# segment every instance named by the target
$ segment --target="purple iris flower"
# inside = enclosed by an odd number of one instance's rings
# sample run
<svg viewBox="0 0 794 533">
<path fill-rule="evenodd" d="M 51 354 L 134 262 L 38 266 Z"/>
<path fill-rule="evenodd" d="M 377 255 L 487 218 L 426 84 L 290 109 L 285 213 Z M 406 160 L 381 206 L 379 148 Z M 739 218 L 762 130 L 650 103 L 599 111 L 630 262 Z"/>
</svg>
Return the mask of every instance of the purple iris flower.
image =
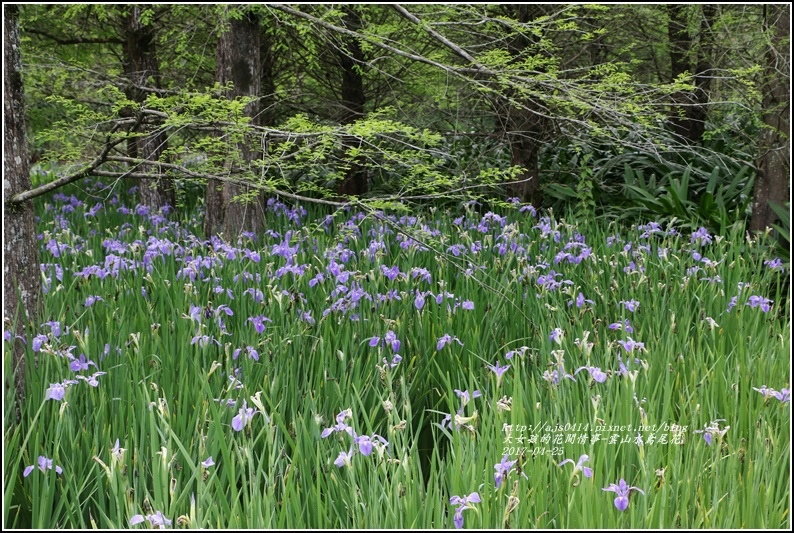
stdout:
<svg viewBox="0 0 794 533">
<path fill-rule="evenodd" d="M 127 450 L 120 447 L 120 441 L 121 440 L 117 439 L 114 446 L 111 450 L 111 454 L 116 460 L 121 461 L 123 460 L 123 453 Z"/>
<path fill-rule="evenodd" d="M 375 441 L 378 441 L 385 446 L 388 446 L 388 441 L 376 434 L 375 433 L 372 437 L 364 435 L 355 437 L 354 441 L 359 447 L 360 452 L 364 455 L 367 456 L 371 455 Z"/>
<path fill-rule="evenodd" d="M 748 305 L 752 308 L 760 307 L 764 313 L 768 313 L 771 309 L 770 304 L 774 303 L 772 300 L 765 298 L 761 296 L 753 295 L 755 296 L 750 296 L 746 305 Z"/>
<path fill-rule="evenodd" d="M 451 253 L 452 255 L 456 257 L 460 256 L 463 251 L 465 251 L 465 246 L 464 246 L 460 244 L 455 244 L 448 247 L 447 252 Z"/>
<path fill-rule="evenodd" d="M 45 335 L 40 335 L 42 334 L 35 336 L 32 341 L 31 345 L 34 352 L 39 352 L 41 348 L 42 344 L 48 340 L 48 337 Z"/>
<path fill-rule="evenodd" d="M 470 300 L 464 300 L 461 305 L 461 307 L 465 310 L 474 310 L 474 302 Z"/>
<path fill-rule="evenodd" d="M 402 273 L 397 265 L 390 268 L 386 267 L 385 265 L 381 265 L 380 270 L 383 275 L 387 277 L 390 281 L 394 281 Z"/>
<path fill-rule="evenodd" d="M 619 304 L 624 306 L 626 310 L 630 312 L 634 312 L 639 306 L 640 304 L 641 303 L 633 299 L 629 301 L 620 301 Z"/>
<path fill-rule="evenodd" d="M 472 504 L 481 502 L 480 496 L 476 491 L 466 496 L 461 497 L 459 496 L 452 496 L 450 499 L 450 505 L 458 505 L 453 519 L 456 529 L 462 529 L 464 521 L 463 515 L 463 511 L 469 509 L 475 509 Z"/>
<path fill-rule="evenodd" d="M 567 378 L 573 381 L 576 381 L 574 376 L 565 372 L 564 367 L 560 367 L 559 369 L 549 370 L 544 371 L 543 375 L 543 379 L 554 385 L 559 384 L 562 374 L 562 378 Z"/>
<path fill-rule="evenodd" d="M 108 374 L 105 372 L 100 371 L 88 376 L 78 375 L 77 378 L 84 380 L 88 383 L 87 384 L 93 387 L 98 387 L 99 383 L 97 378 L 102 375 Z"/>
<path fill-rule="evenodd" d="M 593 300 L 585 299 L 583 293 L 579 292 L 575 302 L 573 300 L 568 302 L 568 306 L 575 304 L 577 308 L 581 308 L 585 303 L 594 304 Z"/>
<path fill-rule="evenodd" d="M 430 284 L 432 279 L 431 274 L 427 269 L 418 267 L 414 267 L 411 271 L 411 275 L 412 279 L 416 279 L 418 277 Z"/>
<path fill-rule="evenodd" d="M 248 424 L 253 417 L 257 410 L 247 407 L 247 403 L 244 399 L 243 405 L 240 409 L 237 416 L 234 417 L 232 421 L 232 426 L 233 430 L 238 432 L 242 430 L 244 426 Z"/>
<path fill-rule="evenodd" d="M 628 486 L 623 478 L 621 478 L 618 484 L 611 483 L 609 487 L 601 489 L 604 491 L 610 491 L 615 492 L 617 496 L 614 501 L 615 506 L 620 512 L 625 511 L 628 506 L 630 491 L 635 490 L 645 495 L 644 491 L 643 491 L 637 487 L 632 486 Z"/>
<path fill-rule="evenodd" d="M 391 347 L 393 352 L 398 352 L 401 345 L 400 341 L 397 339 L 396 335 L 393 331 L 389 330 L 382 339 L 383 343 Z M 378 346 L 381 342 L 381 337 L 371 337 L 369 344 L 372 348 Z"/>
<path fill-rule="evenodd" d="M 105 301 L 99 296 L 88 296 L 85 301 L 85 307 L 89 307 L 93 305 L 97 301 Z"/>
<path fill-rule="evenodd" d="M 551 333 L 549 337 L 549 340 L 556 342 L 559 344 L 562 344 L 562 339 L 564 335 L 564 331 L 560 328 L 555 328 Z"/>
<path fill-rule="evenodd" d="M 139 514 L 132 517 L 131 516 L 130 523 L 131 526 L 139 524 L 147 520 L 149 521 L 152 527 L 156 527 L 160 529 L 165 529 L 166 526 L 170 526 L 173 522 L 171 520 L 164 517 L 161 511 L 157 511 L 156 513 L 152 514 L 148 514 L 144 517 L 145 516 Z"/>
<path fill-rule="evenodd" d="M 247 249 L 243 249 L 243 253 L 246 258 L 256 263 L 260 263 L 261 257 L 259 253 L 255 251 L 252 251 L 246 248 Z"/>
<path fill-rule="evenodd" d="M 341 468 L 344 466 L 350 466 L 353 454 L 353 449 L 352 446 L 348 452 L 341 451 L 338 457 L 334 462 L 337 467 Z"/>
<path fill-rule="evenodd" d="M 633 333 L 633 328 L 630 324 L 630 320 L 626 319 L 625 318 L 622 324 L 619 322 L 610 324 L 608 327 L 609 329 L 614 330 L 622 329 L 629 333 Z"/>
<path fill-rule="evenodd" d="M 257 333 L 263 333 L 265 326 L 265 322 L 269 322 L 272 323 L 272 320 L 265 316 L 257 316 L 253 317 L 249 317 L 248 320 L 254 324 Z"/>
<path fill-rule="evenodd" d="M 45 392 L 45 401 L 51 399 L 58 401 L 63 400 L 68 385 L 75 384 L 78 382 L 74 380 L 66 380 L 62 383 L 57 383 L 51 384 Z"/>
<path fill-rule="evenodd" d="M 509 351 L 505 354 L 505 358 L 509 360 L 513 358 L 516 354 L 517 355 L 523 356 L 529 348 L 530 347 L 524 346 L 523 346 L 518 349 Z"/>
<path fill-rule="evenodd" d="M 461 412 L 463 407 L 465 407 L 470 401 L 472 399 L 482 396 L 481 392 L 478 390 L 473 391 L 470 395 L 469 390 L 463 391 L 456 389 L 454 391 L 458 397 L 462 400 Z"/>
<path fill-rule="evenodd" d="M 504 455 L 500 462 L 496 464 L 494 468 L 496 471 L 494 475 L 496 489 L 498 489 L 507 474 L 512 468 L 516 464 L 517 460 L 508 461 L 509 455 Z"/>
<path fill-rule="evenodd" d="M 201 463 L 201 464 L 203 467 L 208 468 L 214 465 L 215 465 L 215 463 L 212 457 L 213 456 L 211 456 Z"/>
<path fill-rule="evenodd" d="M 601 383 L 605 382 L 607 378 L 607 374 L 598 367 L 586 366 L 577 369 L 574 373 L 575 376 L 579 371 L 583 370 L 587 370 L 590 374 L 590 375 L 596 382 Z"/>
<path fill-rule="evenodd" d="M 215 309 L 214 314 L 217 318 L 221 312 L 225 313 L 228 316 L 233 316 L 233 311 L 226 305 L 220 305 Z"/>
<path fill-rule="evenodd" d="M 308 323 L 310 325 L 315 325 L 316 323 L 315 319 L 311 316 L 311 311 L 303 312 L 304 311 L 299 311 L 299 315 L 301 319 Z"/>
<path fill-rule="evenodd" d="M 212 336 L 204 335 L 195 335 L 191 340 L 191 345 L 198 343 L 200 347 L 205 347 L 211 342 L 215 343 L 216 345 L 220 346 L 220 342 Z"/>
<path fill-rule="evenodd" d="M 443 430 L 447 425 L 452 429 L 453 421 L 456 430 L 468 422 L 476 419 L 477 413 L 470 417 L 466 417 L 462 416 L 466 405 L 469 403 L 472 398 L 476 398 L 482 396 L 481 392 L 477 389 L 470 394 L 468 390 L 464 391 L 456 389 L 453 391 L 461 400 L 461 405 L 454 417 L 452 414 L 447 414 L 442 421 L 441 426 Z"/>
<path fill-rule="evenodd" d="M 753 387 L 753 390 L 755 390 L 760 393 L 766 398 L 774 397 L 776 393 L 778 392 L 773 389 L 769 388 L 764 385 L 760 389 L 758 388 Z"/>
<path fill-rule="evenodd" d="M 80 372 L 78 371 L 88 370 L 89 366 L 93 365 L 94 367 L 98 367 L 93 361 L 87 360 L 85 354 L 80 354 L 79 360 L 73 358 L 69 366 L 70 370 L 74 372 Z"/>
<path fill-rule="evenodd" d="M 529 212 L 532 217 L 536 217 L 537 216 L 537 212 L 535 208 L 531 205 L 527 204 L 527 205 L 522 206 L 519 210 L 520 213 Z"/>
<path fill-rule="evenodd" d="M 45 457 L 46 456 L 39 456 L 37 463 L 38 467 L 41 471 L 46 473 L 47 469 L 52 470 L 54 465 L 53 464 L 53 460 Z M 27 477 L 34 469 L 36 465 L 29 465 L 24 469 L 23 473 L 23 477 Z M 55 470 L 58 475 L 62 474 L 63 470 L 61 466 L 55 465 Z"/>
<path fill-rule="evenodd" d="M 783 263 L 782 265 L 782 261 L 780 258 L 776 258 L 772 260 L 768 260 L 764 261 L 764 265 L 773 270 L 776 269 L 784 270 Z"/>
<path fill-rule="evenodd" d="M 713 421 L 709 424 L 705 426 L 703 430 L 695 430 L 694 433 L 702 433 L 705 441 L 709 446 L 712 445 L 713 439 L 715 435 L 721 438 L 725 435 L 730 428 L 730 426 L 726 426 L 724 429 L 720 429 L 719 422 L 726 420 L 724 419 L 718 419 Z"/>
<path fill-rule="evenodd" d="M 399 364 L 402 360 L 402 358 L 399 354 L 395 354 L 392 358 L 392 360 L 390 364 L 385 357 L 382 360 L 384 367 L 389 365 L 389 368 L 394 368 L 399 365 Z"/>
<path fill-rule="evenodd" d="M 509 369 L 511 365 L 501 366 L 498 361 L 497 361 L 495 366 L 487 365 L 488 369 L 489 369 L 495 373 L 497 377 L 497 388 L 500 384 L 503 376 L 505 372 Z"/>
<path fill-rule="evenodd" d="M 53 336 L 57 338 L 60 337 L 61 333 L 61 327 L 60 322 L 55 321 L 51 321 L 49 322 L 45 322 L 44 325 L 46 325 L 50 326 L 51 330 Z"/>
<path fill-rule="evenodd" d="M 254 359 L 255 361 L 259 361 L 259 353 L 254 347 L 250 346 L 245 346 L 246 353 L 249 359 Z M 239 356 L 242 351 L 242 348 L 236 348 L 233 352 L 233 359 L 236 360 Z"/>
<path fill-rule="evenodd" d="M 712 242 L 712 238 L 709 234 L 706 228 L 700 227 L 697 231 L 691 234 L 690 242 L 694 244 L 696 241 L 700 241 L 700 245 L 703 246 Z"/>
<path fill-rule="evenodd" d="M 190 305 L 189 316 L 190 319 L 200 323 L 202 322 L 202 311 L 203 311 L 202 307 L 198 306 Z"/>
<path fill-rule="evenodd" d="M 589 455 L 583 454 L 576 463 L 571 459 L 566 459 L 557 465 L 560 467 L 570 462 L 570 463 L 574 464 L 574 468 L 572 476 L 576 476 L 578 472 L 582 472 L 584 476 L 588 478 L 592 477 L 592 469 L 588 467 L 582 465 L 589 460 Z"/>
<path fill-rule="evenodd" d="M 452 341 L 456 341 L 460 346 L 464 346 L 463 344 L 457 337 L 448 335 L 449 334 L 444 334 L 438 341 L 436 350 L 439 351 L 447 344 L 451 343 Z"/>
<path fill-rule="evenodd" d="M 414 304 L 417 309 L 420 310 L 424 307 L 425 303 L 425 294 L 418 291 L 416 291 L 416 294 Z"/>
<path fill-rule="evenodd" d="M 629 354 L 636 348 L 639 350 L 645 350 L 644 343 L 635 341 L 630 337 L 628 337 L 628 341 L 618 341 L 624 348 Z"/>
<path fill-rule="evenodd" d="M 766 398 L 770 398 L 774 397 L 782 402 L 790 402 L 790 389 L 786 388 L 782 388 L 780 392 L 762 385 L 761 389 L 753 387 L 753 389 L 759 392 Z"/>
<path fill-rule="evenodd" d="M 344 422 L 348 418 L 352 418 L 352 409 L 346 409 L 339 413 L 336 417 L 337 424 L 331 427 L 324 429 L 321 435 L 322 438 L 326 438 L 336 431 L 344 431 L 355 438 L 355 431 L 348 425 Z"/>
</svg>

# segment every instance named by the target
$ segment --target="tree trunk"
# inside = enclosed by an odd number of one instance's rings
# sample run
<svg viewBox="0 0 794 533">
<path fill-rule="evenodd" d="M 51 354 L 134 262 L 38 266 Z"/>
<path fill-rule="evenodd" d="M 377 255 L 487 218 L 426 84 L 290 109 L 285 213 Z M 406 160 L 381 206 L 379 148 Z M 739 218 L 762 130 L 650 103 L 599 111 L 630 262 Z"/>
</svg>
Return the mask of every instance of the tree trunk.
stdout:
<svg viewBox="0 0 794 533">
<path fill-rule="evenodd" d="M 234 86 L 229 96 L 233 98 L 244 96 L 260 96 L 262 75 L 261 68 L 261 28 L 258 16 L 250 11 L 243 14 L 240 20 L 233 18 L 229 21 L 229 29 L 220 36 L 216 56 L 216 77 L 219 83 L 224 84 L 231 81 Z M 205 228 L 206 237 L 217 232 L 222 227 L 227 239 L 234 240 L 243 232 L 263 233 L 264 225 L 264 202 L 262 193 L 256 193 L 253 201 L 240 202 L 235 199 L 254 190 L 251 187 L 224 183 L 221 196 L 217 195 L 218 183 L 213 180 L 208 180 Z M 255 159 L 257 151 L 253 145 L 253 139 L 248 138 L 239 145 L 240 161 L 245 168 Z M 258 102 L 253 102 L 246 107 L 245 112 L 254 126 L 260 123 L 259 112 L 260 106 Z"/>
<path fill-rule="evenodd" d="M 347 52 L 339 50 L 339 61 L 342 72 L 342 84 L 341 91 L 344 110 L 341 120 L 341 124 L 350 124 L 363 117 L 366 98 L 364 90 L 364 81 L 361 72 L 365 60 L 363 52 L 357 39 L 350 37 L 345 37 L 344 42 Z M 367 172 L 359 160 L 353 160 L 338 188 L 338 194 L 358 196 L 366 192 L 367 188 Z M 361 20 L 359 14 L 351 6 L 345 6 L 344 26 L 350 30 L 357 31 L 361 30 Z M 361 143 L 352 138 L 345 141 L 355 142 L 357 148 Z"/>
<path fill-rule="evenodd" d="M 141 11 L 146 5 L 132 5 L 126 22 L 125 65 L 125 73 L 136 87 L 131 87 L 127 91 L 127 97 L 140 104 L 146 100 L 147 92 L 137 87 L 161 88 L 159 66 L 156 55 L 155 33 L 153 26 L 141 24 Z M 134 146 L 127 150 L 152 163 L 141 165 L 138 171 L 146 173 L 158 173 L 157 162 L 168 145 L 165 133 L 161 131 L 133 139 Z M 142 180 L 139 184 L 139 190 L 141 203 L 155 210 L 166 205 L 174 207 L 176 202 L 173 181 L 165 178 L 155 180 Z M 146 132 L 148 128 L 142 126 L 137 133 Z"/>
<path fill-rule="evenodd" d="M 778 218 L 769 205 L 772 202 L 782 205 L 788 200 L 790 188 L 790 87 L 790 54 L 789 49 L 790 27 L 790 6 L 778 4 L 764 6 L 764 28 L 769 40 L 769 46 L 766 52 L 766 68 L 764 73 L 763 94 L 764 126 L 759 144 L 758 171 L 754 187 L 753 210 L 750 226 L 750 231 L 762 231 Z"/>
<path fill-rule="evenodd" d="M 514 179 L 520 183 L 508 186 L 510 193 L 524 201 L 538 206 L 542 200 L 539 179 L 539 150 L 547 135 L 548 120 L 537 112 L 542 106 L 530 98 L 521 98 L 520 109 L 506 101 L 501 101 L 499 118 L 511 150 L 511 165 L 523 167 L 524 171 Z M 516 4 L 504 7 L 509 15 L 520 23 L 525 24 L 549 13 L 552 7 L 544 4 Z M 507 43 L 507 49 L 517 60 L 531 48 L 534 43 L 528 32 L 521 32 Z"/>
<path fill-rule="evenodd" d="M 516 176 L 514 181 L 522 181 L 510 186 L 510 193 L 524 201 L 538 206 L 541 201 L 539 182 L 539 151 L 540 137 L 543 133 L 542 121 L 529 110 L 511 107 L 507 112 L 507 135 L 509 140 L 511 152 L 511 165 L 521 167 L 525 170 Z M 524 106 L 531 105 L 530 101 L 525 101 Z"/>
<path fill-rule="evenodd" d="M 276 126 L 278 119 L 276 94 L 276 83 L 274 66 L 276 61 L 276 52 L 274 40 L 276 33 L 276 27 L 277 21 L 273 16 L 268 22 L 262 21 L 261 28 L 260 60 L 261 64 L 261 84 L 260 125 L 265 126 Z"/>
<path fill-rule="evenodd" d="M 669 18 L 668 29 L 669 50 L 671 69 L 671 81 L 675 81 L 681 75 L 690 71 L 687 55 L 692 46 L 688 30 L 687 15 L 688 5 L 670 4 L 666 6 Z M 689 122 L 686 113 L 686 104 L 690 103 L 684 91 L 678 91 L 672 96 L 674 103 L 673 110 L 669 125 L 671 130 L 683 140 L 688 142 Z"/>
<path fill-rule="evenodd" d="M 209 238 L 214 235 L 224 232 L 224 217 L 223 192 L 223 183 L 214 179 L 208 179 L 205 195 L 205 212 L 203 225 L 204 237 Z"/>
<path fill-rule="evenodd" d="M 702 140 L 708 115 L 708 105 L 710 98 L 711 83 L 713 75 L 710 71 L 712 67 L 712 56 L 714 40 L 713 28 L 717 10 L 715 5 L 705 4 L 700 7 L 702 12 L 699 44 L 696 55 L 697 59 L 695 70 L 695 106 L 690 108 L 689 115 L 690 122 L 688 130 L 689 138 L 692 143 L 700 143 Z"/>
<path fill-rule="evenodd" d="M 17 418 L 25 398 L 25 349 L 23 344 L 16 336 L 25 337 L 25 325 L 30 322 L 37 325 L 41 309 L 41 277 L 38 244 L 32 202 L 26 202 L 18 206 L 5 206 L 4 213 L 3 273 L 4 283 L 4 322 L 9 321 L 6 326 L 13 336 L 13 379 L 18 401 Z M 20 48 L 19 9 L 18 5 L 4 5 L 4 12 L 4 163 L 3 196 L 7 198 L 31 188 L 30 171 L 26 136 L 24 91 Z M 6 388 L 13 386 L 7 381 Z"/>
<path fill-rule="evenodd" d="M 711 76 L 708 72 L 711 68 L 711 55 L 713 43 L 712 28 L 717 8 L 713 5 L 702 5 L 699 42 L 697 46 L 689 32 L 687 16 L 690 6 L 669 4 L 667 8 L 669 19 L 668 29 L 671 69 L 671 81 L 675 81 L 678 77 L 687 72 L 693 75 L 695 87 L 694 93 L 689 94 L 681 91 L 673 95 L 674 109 L 670 121 L 670 129 L 688 144 L 696 144 L 700 142 L 705 131 Z M 694 73 L 692 66 L 694 57 L 695 61 Z M 695 9 L 701 9 L 699 5 Z"/>
</svg>

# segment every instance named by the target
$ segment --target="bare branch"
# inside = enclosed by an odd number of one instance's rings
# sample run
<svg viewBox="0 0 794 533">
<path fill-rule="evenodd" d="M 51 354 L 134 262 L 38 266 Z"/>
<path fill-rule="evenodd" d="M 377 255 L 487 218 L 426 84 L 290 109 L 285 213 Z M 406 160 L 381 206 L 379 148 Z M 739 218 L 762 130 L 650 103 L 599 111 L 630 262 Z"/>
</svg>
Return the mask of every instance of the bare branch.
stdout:
<svg viewBox="0 0 794 533">
<path fill-rule="evenodd" d="M 200 180 L 214 179 L 221 182 L 244 186 L 260 190 L 266 193 L 291 199 L 297 201 L 337 207 L 344 207 L 362 204 L 354 198 L 347 202 L 342 202 L 308 197 L 280 190 L 261 183 L 244 179 L 238 179 L 225 175 L 214 175 L 195 172 L 179 165 L 158 163 L 161 166 L 167 167 L 173 170 L 178 170 L 188 178 Z M 159 180 L 164 178 L 161 174 L 153 173 L 129 172 L 112 172 L 100 170 L 92 170 L 89 175 L 116 178 L 133 178 Z M 139 164 L 148 163 L 143 160 L 134 160 L 130 158 L 124 158 Z"/>
<path fill-rule="evenodd" d="M 41 36 L 54 42 L 60 45 L 96 44 L 117 44 L 122 45 L 125 43 L 121 39 L 115 38 L 97 38 L 93 39 L 87 38 L 75 38 L 69 39 L 61 38 L 41 30 L 34 28 L 27 28 L 26 32 Z"/>
<path fill-rule="evenodd" d="M 13 206 L 32 199 L 39 196 L 90 175 L 92 171 L 104 163 L 108 161 L 108 155 L 112 148 L 126 140 L 124 137 L 111 141 L 109 137 L 121 126 L 117 122 L 108 134 L 108 139 L 101 153 L 93 161 L 76 172 L 59 178 L 51 182 L 42 185 L 33 189 L 17 194 L 6 201 L 6 204 Z M 138 124 L 143 116 L 139 115 Z"/>
<path fill-rule="evenodd" d="M 421 20 L 409 12 L 399 4 L 394 4 L 392 7 L 410 21 L 422 27 L 438 41 L 464 59 L 477 67 L 479 71 L 487 72 L 488 70 L 485 66 L 481 64 L 473 57 L 464 50 L 447 39 L 442 35 L 434 30 L 429 26 L 423 24 Z"/>
</svg>

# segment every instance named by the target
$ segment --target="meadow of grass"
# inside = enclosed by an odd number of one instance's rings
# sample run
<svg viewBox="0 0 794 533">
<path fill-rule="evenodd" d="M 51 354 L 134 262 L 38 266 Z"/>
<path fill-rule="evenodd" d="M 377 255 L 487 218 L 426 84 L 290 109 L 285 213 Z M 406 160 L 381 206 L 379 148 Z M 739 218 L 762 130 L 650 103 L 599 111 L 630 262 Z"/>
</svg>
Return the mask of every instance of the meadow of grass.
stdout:
<svg viewBox="0 0 794 533">
<path fill-rule="evenodd" d="M 331 213 L 269 201 L 266 234 L 233 242 L 202 239 L 199 215 L 174 222 L 95 186 L 84 195 L 57 194 L 41 204 L 39 224 L 45 315 L 28 330 L 27 400 L 16 424 L 13 392 L 6 391 L 4 414 L 4 528 L 148 528 L 157 526 L 211 528 L 790 528 L 790 313 L 785 268 L 742 235 L 718 236 L 650 224 L 623 230 L 590 221 L 573 224 L 522 205 L 496 213 L 470 207 L 456 214 L 439 209 L 412 216 L 342 210 Z M 4 348 L 4 373 L 11 372 L 10 351 Z"/>
</svg>

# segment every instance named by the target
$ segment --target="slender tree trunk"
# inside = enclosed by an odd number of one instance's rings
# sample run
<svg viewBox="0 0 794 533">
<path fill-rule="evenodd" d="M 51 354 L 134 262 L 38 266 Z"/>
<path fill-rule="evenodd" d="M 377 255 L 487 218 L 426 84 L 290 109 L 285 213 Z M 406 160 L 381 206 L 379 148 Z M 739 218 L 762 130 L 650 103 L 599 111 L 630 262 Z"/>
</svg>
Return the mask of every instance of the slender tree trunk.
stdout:
<svg viewBox="0 0 794 533">
<path fill-rule="evenodd" d="M 32 203 L 26 202 L 18 206 L 4 206 L 3 274 L 4 282 L 4 323 L 13 336 L 13 379 L 18 401 L 17 412 L 18 418 L 25 398 L 25 349 L 23 344 L 16 336 L 25 337 L 25 325 L 29 322 L 38 323 L 40 313 L 41 277 L 38 244 Z M 18 5 L 4 5 L 4 16 L 4 161 L 3 194 L 4 199 L 31 188 L 25 120 L 24 86 L 21 71 L 22 66 L 20 48 L 19 9 Z M 6 380 L 6 388 L 13 386 Z"/>
<path fill-rule="evenodd" d="M 258 16 L 250 12 L 245 12 L 240 20 L 231 19 L 229 29 L 220 36 L 216 56 L 216 78 L 222 85 L 230 81 L 234 84 L 230 97 L 251 96 L 259 97 L 261 93 L 261 28 Z M 263 233 L 264 225 L 264 203 L 262 193 L 256 193 L 253 201 L 241 202 L 236 199 L 252 191 L 251 187 L 225 183 L 222 188 L 222 195 L 218 195 L 218 183 L 209 179 L 207 191 L 205 230 L 207 236 L 218 233 L 221 227 L 227 239 L 231 240 L 236 238 L 243 232 Z M 239 145 L 241 164 L 248 167 L 258 153 L 253 139 L 246 139 Z M 248 105 L 245 111 L 255 126 L 260 123 L 259 112 L 260 106 L 257 101 Z"/>
<path fill-rule="evenodd" d="M 141 12 L 145 5 L 135 5 L 130 7 L 130 12 L 126 21 L 125 68 L 126 74 L 135 86 L 161 88 L 159 66 L 156 55 L 156 48 L 154 27 L 141 23 Z M 142 166 L 138 170 L 147 173 L 158 173 L 157 163 L 167 146 L 167 136 L 161 131 L 137 138 L 133 141 L 134 146 L 129 150 L 142 159 L 153 162 Z M 173 181 L 165 178 L 155 180 L 143 180 L 139 183 L 140 203 L 155 209 L 168 205 L 174 207 L 176 202 Z M 146 91 L 132 86 L 127 92 L 128 97 L 138 103 L 143 103 L 147 97 Z M 150 129 L 143 125 L 138 132 L 143 133 Z"/>
<path fill-rule="evenodd" d="M 687 13 L 689 6 L 677 4 L 667 4 L 667 10 L 669 19 L 668 26 L 668 35 L 671 70 L 671 81 L 675 80 L 680 76 L 690 70 L 687 55 L 692 46 L 688 30 Z M 689 141 L 689 121 L 686 111 L 686 104 L 691 103 L 683 90 L 672 95 L 674 104 L 669 126 L 672 131 L 685 141 Z"/>
<path fill-rule="evenodd" d="M 343 75 L 341 91 L 344 109 L 341 124 L 350 124 L 363 117 L 366 98 L 364 90 L 364 81 L 361 72 L 365 61 L 364 54 L 357 39 L 350 37 L 345 37 L 344 42 L 347 53 L 339 51 L 339 60 Z M 360 161 L 354 160 L 350 162 L 350 167 L 338 188 L 339 194 L 359 196 L 367 191 L 367 173 Z M 347 6 L 343 8 L 345 13 L 344 24 L 350 30 L 357 31 L 361 30 L 361 20 L 359 15 L 353 7 Z M 356 148 L 359 144 L 353 138 L 347 140 L 356 143 Z"/>
<path fill-rule="evenodd" d="M 790 114 L 790 51 L 789 46 L 791 13 L 789 5 L 771 4 L 764 6 L 764 28 L 770 42 L 766 54 L 766 68 L 764 74 L 763 94 L 764 124 L 759 145 L 760 150 L 757 163 L 758 171 L 754 187 L 753 210 L 750 226 L 751 231 L 762 231 L 776 220 L 777 216 L 768 204 L 772 202 L 782 205 L 790 198 L 790 147 L 791 137 Z"/>
<path fill-rule="evenodd" d="M 511 165 L 525 169 L 513 179 L 519 182 L 509 186 L 510 194 L 519 198 L 524 202 L 539 205 L 541 201 L 539 182 L 539 148 L 543 131 L 542 124 L 527 106 L 532 106 L 532 101 L 524 100 L 522 109 L 516 107 L 504 101 L 501 119 L 510 148 L 511 158 Z"/>
<path fill-rule="evenodd" d="M 670 129 L 688 144 L 696 144 L 700 142 L 705 131 L 711 76 L 708 72 L 711 68 L 711 55 L 713 47 L 713 35 L 712 28 L 716 14 L 716 6 L 712 5 L 694 6 L 671 4 L 666 6 L 669 18 L 668 31 L 672 81 L 687 72 L 693 75 L 695 89 L 693 93 L 679 92 L 673 95 L 674 106 L 670 122 Z M 688 11 L 693 8 L 699 10 L 701 17 L 699 42 L 696 44 L 689 31 Z"/>
<path fill-rule="evenodd" d="M 223 183 L 214 179 L 208 179 L 205 195 L 205 211 L 203 229 L 206 238 L 216 235 L 224 231 L 224 216 L 223 193 Z"/>
<path fill-rule="evenodd" d="M 695 70 L 695 106 L 691 107 L 689 113 L 689 140 L 694 143 L 700 143 L 702 140 L 708 115 L 708 104 L 710 100 L 710 91 L 713 74 L 710 72 L 712 68 L 712 56 L 714 44 L 714 37 L 713 28 L 717 10 L 716 5 L 704 3 L 701 7 L 701 23 L 699 44 L 696 55 L 697 59 Z"/>
<path fill-rule="evenodd" d="M 276 51 L 274 45 L 275 26 L 277 23 L 275 17 L 271 17 L 270 21 L 261 21 L 261 36 L 260 53 L 261 73 L 260 77 L 261 81 L 261 89 L 260 112 L 259 118 L 261 126 L 273 126 L 277 124 L 278 116 L 276 105 L 276 84 L 275 73 Z"/>
<path fill-rule="evenodd" d="M 539 149 L 547 134 L 548 121 L 539 113 L 541 104 L 529 98 L 522 98 L 520 109 L 506 101 L 500 102 L 500 122 L 506 135 L 511 151 L 511 165 L 521 167 L 525 170 L 514 179 L 520 183 L 509 186 L 510 193 L 524 201 L 538 206 L 542 200 L 539 179 Z M 544 4 L 514 4 L 506 7 L 508 13 L 520 23 L 524 24 L 549 13 L 550 7 Z M 523 32 L 509 41 L 507 47 L 513 57 L 518 58 L 534 45 L 527 32 Z"/>
</svg>

